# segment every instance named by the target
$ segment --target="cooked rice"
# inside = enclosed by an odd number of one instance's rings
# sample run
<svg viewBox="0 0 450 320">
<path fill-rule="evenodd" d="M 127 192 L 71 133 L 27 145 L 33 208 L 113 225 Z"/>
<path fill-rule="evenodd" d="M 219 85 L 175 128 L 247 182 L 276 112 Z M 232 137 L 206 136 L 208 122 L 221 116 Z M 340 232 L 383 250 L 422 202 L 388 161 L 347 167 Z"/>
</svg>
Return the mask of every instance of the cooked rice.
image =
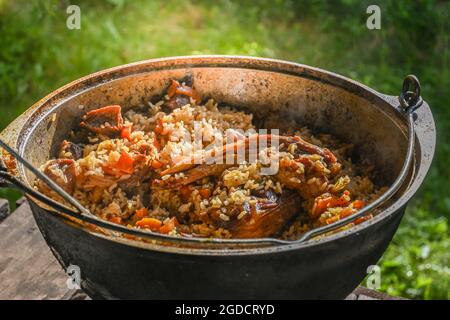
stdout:
<svg viewBox="0 0 450 320">
<path fill-rule="evenodd" d="M 146 217 L 158 219 L 164 227 L 170 223 L 171 218 L 176 217 L 177 225 L 169 230 L 169 234 L 178 235 L 191 234 L 195 236 L 226 238 L 234 237 L 232 230 L 206 219 L 214 209 L 220 210 L 218 216 L 224 223 L 233 220 L 244 221 L 250 214 L 250 208 L 261 202 L 255 193 L 269 191 L 279 197 L 291 189 L 276 176 L 260 175 L 262 162 L 244 163 L 224 169 L 221 174 L 204 177 L 190 184 L 188 192 L 182 187 L 172 189 L 151 187 L 151 180 L 156 177 L 162 181 L 183 180 L 190 176 L 187 172 L 159 175 L 162 171 L 210 144 L 218 146 L 225 145 L 226 129 L 243 130 L 256 129 L 252 122 L 254 116 L 231 108 L 221 107 L 212 99 L 200 106 L 191 98 L 189 103 L 168 113 L 163 110 L 166 99 L 154 104 L 150 103 L 148 108 L 133 109 L 124 113 L 124 125 L 133 125 L 129 138 L 116 137 L 90 132 L 83 143 L 78 143 L 82 148 L 82 158 L 75 160 L 76 182 L 72 194 L 86 208 L 99 217 L 126 225 L 136 226 L 136 222 Z M 352 145 L 343 143 L 329 135 L 314 135 L 306 128 L 301 128 L 295 134 L 316 145 L 330 149 L 342 165 L 342 170 L 327 183 L 314 176 L 303 182 L 298 178 L 292 177 L 291 183 L 305 183 L 337 197 L 347 190 L 351 196 L 346 206 L 327 207 L 318 217 L 312 218 L 310 212 L 320 196 L 302 200 L 295 218 L 290 220 L 277 235 L 285 239 L 294 239 L 312 228 L 330 223 L 353 205 L 351 201 L 356 199 L 369 203 L 378 197 L 385 189 L 376 186 L 371 180 L 367 165 L 354 164 L 351 160 Z M 123 153 L 135 156 L 133 171 L 128 173 L 112 174 L 106 168 L 114 168 L 120 160 Z M 280 160 L 293 161 L 298 148 L 297 144 L 292 143 L 270 152 L 279 152 Z M 310 154 L 308 158 L 314 169 L 326 175 L 332 173 L 321 155 Z M 74 158 L 73 152 L 62 150 L 57 157 L 68 159 Z M 58 199 L 42 182 L 37 182 L 37 188 Z M 301 177 L 305 172 L 305 164 L 298 163 L 295 174 Z M 204 137 L 202 146 L 192 143 L 200 133 Z M 71 140 L 77 141 L 80 134 L 77 128 L 71 135 Z M 162 164 L 162 168 L 156 168 L 155 162 Z M 146 179 L 141 179 L 141 172 L 145 172 Z M 105 123 L 103 127 L 111 127 L 111 123 Z M 154 166 L 149 173 L 145 169 Z M 59 172 L 60 177 L 64 177 L 64 172 Z M 241 208 L 234 214 L 235 207 Z M 48 169 L 48 163 L 41 170 Z"/>
</svg>

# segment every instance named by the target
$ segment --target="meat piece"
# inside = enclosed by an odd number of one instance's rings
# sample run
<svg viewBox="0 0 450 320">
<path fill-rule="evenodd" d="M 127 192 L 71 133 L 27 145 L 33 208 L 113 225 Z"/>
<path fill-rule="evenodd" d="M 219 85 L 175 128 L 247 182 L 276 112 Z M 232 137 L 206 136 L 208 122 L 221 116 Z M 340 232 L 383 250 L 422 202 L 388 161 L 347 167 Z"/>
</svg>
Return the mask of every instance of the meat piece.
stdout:
<svg viewBox="0 0 450 320">
<path fill-rule="evenodd" d="M 241 205 L 228 206 L 226 216 L 229 220 L 224 219 L 223 214 L 219 208 L 210 209 L 208 213 L 208 220 L 218 227 L 222 227 L 230 231 L 233 238 L 260 238 L 269 237 L 277 235 L 290 220 L 297 214 L 300 204 L 300 200 L 295 192 L 286 191 L 280 196 L 267 190 L 264 198 L 258 198 L 258 202 L 252 205 L 245 203 Z M 244 210 L 247 213 L 243 214 Z"/>
<path fill-rule="evenodd" d="M 134 157 L 134 162 L 133 164 L 134 168 L 131 174 L 126 175 L 126 178 L 122 178 L 125 176 L 121 176 L 117 182 L 117 186 L 125 192 L 127 196 L 131 197 L 135 195 L 143 196 L 144 192 L 148 192 L 148 184 L 142 183 L 150 177 L 152 172 L 152 168 L 148 165 L 146 156 L 137 153 Z"/>
<path fill-rule="evenodd" d="M 329 149 L 320 147 L 310 143 L 304 140 L 298 136 L 279 136 L 279 143 L 291 144 L 295 144 L 299 150 L 303 151 L 309 154 L 317 154 L 323 157 L 327 163 L 331 165 L 337 163 L 337 159 L 333 153 Z"/>
<path fill-rule="evenodd" d="M 165 103 L 165 106 L 169 108 L 171 110 L 175 110 L 173 109 L 179 108 L 188 104 L 190 104 L 190 100 L 189 96 L 182 95 L 178 95 L 178 94 L 172 98 Z"/>
<path fill-rule="evenodd" d="M 188 157 L 178 162 L 173 166 L 161 172 L 162 177 L 163 176 L 168 174 L 172 174 L 188 170 L 200 165 L 197 164 L 202 164 L 214 163 L 216 159 L 222 158 L 224 164 L 227 162 L 227 155 L 233 155 L 234 159 L 234 164 L 238 164 L 236 163 L 237 157 L 240 150 L 244 150 L 246 159 L 249 159 L 250 152 L 254 152 L 258 150 L 249 150 L 250 141 L 253 139 L 258 143 L 261 138 L 267 139 L 267 144 L 270 145 L 272 137 L 272 135 L 256 135 L 249 136 L 235 142 L 224 145 L 207 151 L 203 153 L 195 153 Z"/>
<path fill-rule="evenodd" d="M 47 162 L 43 171 L 48 177 L 56 183 L 68 193 L 71 194 L 73 193 L 75 186 L 76 171 L 75 162 L 73 159 L 55 159 Z M 49 187 L 45 185 L 44 189 L 45 188 L 49 189 Z M 46 183 L 42 182 L 42 186 Z"/>
<path fill-rule="evenodd" d="M 189 170 L 185 173 L 184 177 L 176 178 L 173 176 L 165 180 L 155 179 L 152 184 L 152 188 L 165 188 L 172 189 L 187 185 L 194 182 L 209 176 L 219 176 L 226 169 L 235 165 L 233 164 L 214 164 L 210 165 L 204 164 L 193 168 Z"/>
<path fill-rule="evenodd" d="M 244 138 L 238 141 L 224 145 L 220 147 L 209 150 L 203 154 L 197 153 L 179 162 L 172 167 L 161 172 L 161 175 L 171 174 L 187 170 L 194 167 L 199 163 L 212 163 L 214 159 L 222 157 L 225 163 L 227 153 L 228 154 L 235 154 L 235 160 L 239 150 L 244 149 L 247 160 L 251 152 L 257 152 L 249 147 L 253 144 L 259 148 L 262 138 L 264 142 L 265 140 L 268 147 L 272 145 L 273 138 L 274 139 L 278 140 L 278 143 L 287 145 L 292 144 L 296 144 L 299 150 L 312 154 L 317 154 L 323 157 L 327 163 L 333 167 L 332 173 L 335 174 L 334 170 L 340 170 L 340 165 L 332 152 L 325 148 L 321 148 L 305 141 L 297 136 L 283 136 L 268 134 L 259 135 L 258 133 Z"/>
<path fill-rule="evenodd" d="M 81 173 L 77 180 L 78 184 L 78 187 L 81 188 L 86 189 L 99 187 L 103 188 L 107 188 L 111 186 L 115 183 L 116 183 L 117 179 L 115 176 L 105 175 L 96 174 L 94 175 L 85 175 Z"/>
<path fill-rule="evenodd" d="M 117 169 L 117 166 L 120 160 L 112 167 L 105 165 L 103 167 L 104 174 L 90 174 L 85 176 L 81 173 L 78 180 L 80 187 L 85 188 L 102 187 L 107 188 L 117 183 L 120 188 L 128 194 L 134 194 L 134 189 L 140 186 L 142 181 L 148 178 L 152 168 L 148 165 L 146 157 L 141 154 L 134 154 L 132 158 L 128 153 L 127 157 L 133 161 L 131 170 L 129 173 Z"/>
<path fill-rule="evenodd" d="M 120 188 L 129 196 L 139 195 L 142 201 L 146 192 L 147 194 L 149 189 L 148 183 L 142 183 L 150 177 L 151 171 L 149 167 L 144 167 L 134 173 L 129 177 L 118 182 L 118 187 Z"/>
<path fill-rule="evenodd" d="M 305 156 L 300 156 L 299 158 L 292 160 L 284 158 L 280 160 L 279 170 L 276 176 L 277 180 L 287 188 L 295 190 L 305 199 L 313 198 L 323 193 L 328 185 L 327 170 L 325 167 L 320 167 L 320 169 L 316 167 L 315 163 Z"/>
<path fill-rule="evenodd" d="M 77 144 L 74 143 L 67 140 L 64 140 L 61 144 L 60 148 L 59 157 L 62 158 L 77 160 L 83 157 L 83 151 L 82 147 Z"/>
<path fill-rule="evenodd" d="M 80 126 L 85 128 L 93 132 L 103 134 L 109 136 L 119 133 L 123 127 L 123 119 L 121 113 L 121 107 L 118 105 L 111 105 L 87 112 L 80 124 Z"/>
<path fill-rule="evenodd" d="M 167 94 L 169 98 L 165 105 L 171 110 L 178 108 L 190 103 L 190 97 L 197 102 L 200 102 L 201 98 L 197 91 L 188 85 L 181 85 L 177 80 L 172 80 L 172 82 L 168 89 Z"/>
<path fill-rule="evenodd" d="M 248 158 L 249 153 L 254 151 L 249 149 L 250 139 L 256 139 L 256 143 L 260 144 L 258 139 L 266 139 L 268 145 L 272 145 L 272 139 L 277 138 L 279 142 L 285 145 L 295 144 L 298 150 L 312 154 L 295 154 L 293 159 L 288 159 L 284 158 L 279 160 L 279 168 L 276 178 L 289 189 L 297 190 L 301 196 L 305 199 L 313 198 L 324 192 L 328 184 L 328 176 L 336 174 L 340 169 L 340 163 L 338 163 L 336 157 L 327 149 L 318 147 L 306 142 L 299 137 L 295 136 L 256 135 L 210 150 L 203 154 L 196 154 L 179 162 L 172 167 L 161 172 L 161 176 L 172 174 L 179 172 L 184 172 L 184 177 L 180 178 L 171 177 L 165 180 L 156 180 L 153 185 L 156 188 L 177 188 L 181 186 L 189 184 L 208 176 L 215 176 L 219 175 L 226 169 L 236 164 L 234 163 L 209 165 L 205 164 L 218 157 L 223 159 L 225 163 L 227 153 L 233 155 L 236 160 L 239 147 L 244 149 Z M 312 160 L 311 155 L 320 155 L 328 165 L 321 161 Z M 199 165 L 193 163 L 204 163 Z"/>
</svg>

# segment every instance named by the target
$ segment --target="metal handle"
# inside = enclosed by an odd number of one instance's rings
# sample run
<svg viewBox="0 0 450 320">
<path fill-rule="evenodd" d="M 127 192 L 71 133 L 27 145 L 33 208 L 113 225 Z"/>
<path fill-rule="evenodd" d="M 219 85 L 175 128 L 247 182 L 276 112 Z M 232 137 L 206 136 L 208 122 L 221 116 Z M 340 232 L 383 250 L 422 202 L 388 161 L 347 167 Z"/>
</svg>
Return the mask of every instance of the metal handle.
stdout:
<svg viewBox="0 0 450 320">
<path fill-rule="evenodd" d="M 24 193 L 28 194 L 40 201 L 59 211 L 70 214 L 71 216 L 78 217 L 79 213 L 70 209 L 67 207 L 57 202 L 34 189 L 30 187 L 18 179 L 14 176 L 8 173 L 4 167 L 0 167 L 0 187 L 14 187 L 18 189 Z"/>
<path fill-rule="evenodd" d="M 7 144 L 2 140 L 0 138 L 0 146 L 6 150 L 10 154 L 19 162 L 23 165 L 34 174 L 41 180 L 45 182 L 48 186 L 65 200 L 77 209 L 81 213 L 92 215 L 89 211 L 85 208 L 75 199 L 56 183 L 36 168 L 16 151 Z M 15 182 L 20 180 L 15 179 L 10 175 L 3 175 L 4 179 L 10 180 L 9 181 L 14 184 L 17 185 Z M 24 184 L 18 185 L 18 187 L 26 189 L 25 193 L 35 189 L 33 189 Z M 0 168 L 5 172 L 7 171 L 6 168 Z"/>
</svg>

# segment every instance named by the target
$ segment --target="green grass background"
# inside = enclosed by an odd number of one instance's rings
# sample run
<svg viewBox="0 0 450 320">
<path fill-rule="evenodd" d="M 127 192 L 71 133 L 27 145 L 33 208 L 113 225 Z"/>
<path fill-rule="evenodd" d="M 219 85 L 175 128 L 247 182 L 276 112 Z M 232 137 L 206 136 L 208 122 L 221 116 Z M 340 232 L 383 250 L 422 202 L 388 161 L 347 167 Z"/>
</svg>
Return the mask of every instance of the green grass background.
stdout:
<svg viewBox="0 0 450 320">
<path fill-rule="evenodd" d="M 98 70 L 134 61 L 157 57 L 198 54 L 240 54 L 285 59 L 327 69 L 355 79 L 386 94 L 398 94 L 405 74 L 414 73 L 421 79 L 423 97 L 428 101 L 434 113 L 438 131 L 438 146 L 433 166 L 423 186 L 410 205 L 395 237 L 381 261 L 381 290 L 391 294 L 412 298 L 449 299 L 449 237 L 448 222 L 450 207 L 450 143 L 449 139 L 450 119 L 450 50 L 450 2 L 434 0 L 397 1 L 335 0 L 282 1 L 278 0 L 242 1 L 221 0 L 211 1 L 137 1 L 115 0 L 104 1 L 0 0 L 0 129 L 40 98 L 69 81 Z M 371 31 L 366 28 L 366 7 L 371 4 L 378 4 L 382 11 L 382 30 Z M 66 6 L 77 3 L 81 9 L 81 30 L 67 30 L 66 25 Z M 17 193 L 10 190 L 0 190 L 0 196 L 16 199 Z"/>
</svg>

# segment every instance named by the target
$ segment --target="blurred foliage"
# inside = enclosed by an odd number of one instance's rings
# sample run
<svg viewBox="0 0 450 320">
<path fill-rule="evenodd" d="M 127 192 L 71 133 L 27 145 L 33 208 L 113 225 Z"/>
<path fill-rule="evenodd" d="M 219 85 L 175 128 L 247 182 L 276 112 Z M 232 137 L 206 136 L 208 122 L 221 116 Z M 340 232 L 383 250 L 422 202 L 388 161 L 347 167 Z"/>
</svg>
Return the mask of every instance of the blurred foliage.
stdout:
<svg viewBox="0 0 450 320">
<path fill-rule="evenodd" d="M 438 146 L 433 166 L 424 185 L 410 205 L 398 232 L 380 263 L 382 267 L 382 290 L 391 294 L 414 298 L 449 298 L 449 242 L 448 217 L 450 210 L 450 166 L 446 164 L 450 156 L 450 89 L 449 63 L 450 27 L 450 2 L 441 0 L 387 1 L 367 0 L 285 0 L 253 0 L 142 1 L 110 0 L 106 1 L 0 0 L 0 128 L 4 127 L 31 104 L 58 87 L 79 77 L 101 69 L 138 60 L 166 56 L 197 54 L 236 54 L 272 57 L 294 61 L 332 70 L 360 81 L 386 94 L 398 95 L 403 77 L 410 73 L 416 74 L 422 82 L 422 94 L 432 107 L 438 129 Z M 366 25 L 366 7 L 375 4 L 381 6 L 382 30 L 367 30 Z M 67 30 L 66 25 L 66 9 L 69 4 L 78 4 L 81 9 L 81 30 Z M 0 196 L 17 197 L 8 191 L 2 190 Z"/>
</svg>

